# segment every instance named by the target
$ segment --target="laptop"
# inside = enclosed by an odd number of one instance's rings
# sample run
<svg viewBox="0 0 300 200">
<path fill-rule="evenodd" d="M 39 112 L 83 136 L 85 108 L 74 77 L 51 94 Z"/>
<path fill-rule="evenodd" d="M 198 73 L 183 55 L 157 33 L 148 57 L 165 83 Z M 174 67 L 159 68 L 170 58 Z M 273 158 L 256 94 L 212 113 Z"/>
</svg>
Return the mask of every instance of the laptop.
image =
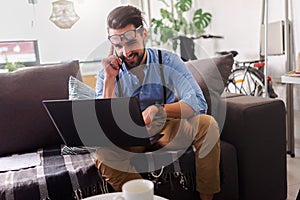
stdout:
<svg viewBox="0 0 300 200">
<path fill-rule="evenodd" d="M 154 144 L 163 134 L 157 134 L 150 136 L 145 126 L 138 99 L 135 97 L 123 97 L 121 98 L 87 99 L 73 100 L 45 100 L 42 102 L 52 121 L 64 142 L 67 146 L 82 147 L 100 147 L 117 146 L 121 147 L 132 146 L 148 146 Z"/>
</svg>

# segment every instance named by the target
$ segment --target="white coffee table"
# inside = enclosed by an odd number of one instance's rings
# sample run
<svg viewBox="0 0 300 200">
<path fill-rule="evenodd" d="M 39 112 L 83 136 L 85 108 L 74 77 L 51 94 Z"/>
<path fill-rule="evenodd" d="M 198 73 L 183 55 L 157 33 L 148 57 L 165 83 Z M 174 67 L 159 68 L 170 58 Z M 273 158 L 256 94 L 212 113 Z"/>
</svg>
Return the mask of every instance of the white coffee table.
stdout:
<svg viewBox="0 0 300 200">
<path fill-rule="evenodd" d="M 84 200 L 113 200 L 114 196 L 115 198 L 116 196 L 121 194 L 121 192 L 113 192 L 115 193 L 110 193 L 102 194 L 94 196 L 89 197 L 87 198 L 82 199 Z M 154 196 L 154 200 L 167 200 L 166 198 L 160 197 L 156 195 Z"/>
</svg>

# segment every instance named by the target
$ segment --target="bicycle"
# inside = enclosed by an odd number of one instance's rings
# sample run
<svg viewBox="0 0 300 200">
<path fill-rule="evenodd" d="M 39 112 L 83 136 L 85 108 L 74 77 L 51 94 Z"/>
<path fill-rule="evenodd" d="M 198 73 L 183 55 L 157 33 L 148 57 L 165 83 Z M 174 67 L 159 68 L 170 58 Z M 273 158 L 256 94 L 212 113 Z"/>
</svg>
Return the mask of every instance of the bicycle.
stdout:
<svg viewBox="0 0 300 200">
<path fill-rule="evenodd" d="M 251 61 L 242 61 L 244 62 L 235 61 L 231 74 L 229 75 L 225 89 L 226 92 L 233 93 L 237 93 L 246 95 L 257 96 L 265 96 L 265 88 L 264 84 L 265 80 L 263 72 L 263 68 L 265 65 L 264 60 L 255 60 Z M 279 97 L 274 90 L 272 86 L 272 81 L 270 76 L 268 75 L 267 80 L 268 97 L 273 98 Z M 235 57 L 238 53 L 235 51 L 231 51 L 227 52 L 217 52 L 217 54 L 222 55 L 230 53 Z"/>
</svg>

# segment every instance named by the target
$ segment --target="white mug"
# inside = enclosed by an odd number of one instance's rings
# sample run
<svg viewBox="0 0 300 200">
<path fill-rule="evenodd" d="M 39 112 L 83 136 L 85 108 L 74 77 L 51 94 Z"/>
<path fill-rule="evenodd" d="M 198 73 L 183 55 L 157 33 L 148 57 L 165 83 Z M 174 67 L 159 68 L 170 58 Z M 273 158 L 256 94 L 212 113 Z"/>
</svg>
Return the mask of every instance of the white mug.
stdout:
<svg viewBox="0 0 300 200">
<path fill-rule="evenodd" d="M 122 194 L 115 197 L 114 200 L 153 200 L 154 198 L 154 186 L 153 182 L 148 180 L 142 179 L 136 179 L 126 182 L 122 187 Z"/>
</svg>

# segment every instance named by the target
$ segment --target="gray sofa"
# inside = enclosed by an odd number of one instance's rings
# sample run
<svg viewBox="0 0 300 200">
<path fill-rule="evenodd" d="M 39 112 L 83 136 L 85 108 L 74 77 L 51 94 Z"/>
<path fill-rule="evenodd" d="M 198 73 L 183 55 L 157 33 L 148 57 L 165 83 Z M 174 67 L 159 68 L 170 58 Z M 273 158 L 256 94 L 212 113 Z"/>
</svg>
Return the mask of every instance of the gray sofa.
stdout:
<svg viewBox="0 0 300 200">
<path fill-rule="evenodd" d="M 0 199 L 37 199 L 79 199 L 93 195 L 113 191 L 111 187 L 103 180 L 94 166 L 90 154 L 70 155 L 62 155 L 62 148 L 63 142 L 43 107 L 41 101 L 47 99 L 68 99 L 68 87 L 69 76 L 73 76 L 81 80 L 78 61 L 73 62 L 52 66 L 35 67 L 23 69 L 13 73 L 0 73 L 0 80 L 0 157 L 9 156 L 13 154 L 36 152 L 42 157 L 40 165 L 18 170 L 0 172 L 0 179 L 6 181 L 0 184 Z M 197 80 L 203 90 L 209 105 L 209 113 L 216 118 L 221 129 L 221 192 L 215 196 L 215 199 L 242 199 L 246 200 L 273 199 L 286 199 L 287 191 L 286 173 L 285 108 L 283 101 L 275 99 L 262 98 L 232 94 L 222 94 L 226 80 L 230 72 L 233 60 L 231 55 L 187 62 L 187 66 Z M 167 192 L 171 194 L 176 192 Z"/>
</svg>

